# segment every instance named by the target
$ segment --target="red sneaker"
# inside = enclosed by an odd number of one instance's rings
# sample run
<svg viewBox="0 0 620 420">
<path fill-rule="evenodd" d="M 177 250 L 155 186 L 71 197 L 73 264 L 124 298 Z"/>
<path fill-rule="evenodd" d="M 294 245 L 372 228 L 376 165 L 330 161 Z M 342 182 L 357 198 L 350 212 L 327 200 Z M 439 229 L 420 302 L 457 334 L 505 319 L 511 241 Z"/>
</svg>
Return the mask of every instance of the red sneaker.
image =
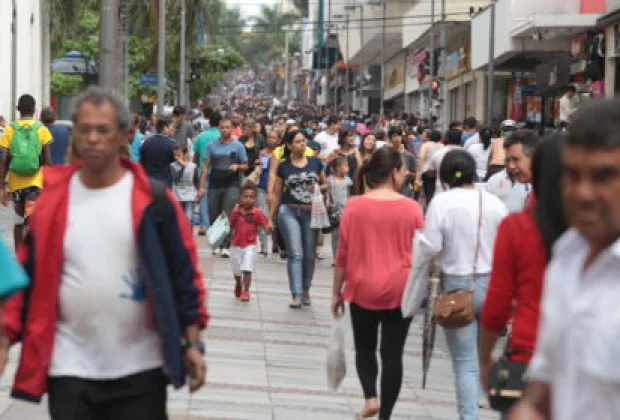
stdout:
<svg viewBox="0 0 620 420">
<path fill-rule="evenodd" d="M 241 295 L 241 301 L 245 302 L 249 302 L 250 298 L 250 295 L 248 291 L 244 291 Z"/>
<path fill-rule="evenodd" d="M 236 298 L 240 298 L 242 294 L 242 287 L 240 283 L 237 283 L 235 287 L 234 294 Z"/>
</svg>

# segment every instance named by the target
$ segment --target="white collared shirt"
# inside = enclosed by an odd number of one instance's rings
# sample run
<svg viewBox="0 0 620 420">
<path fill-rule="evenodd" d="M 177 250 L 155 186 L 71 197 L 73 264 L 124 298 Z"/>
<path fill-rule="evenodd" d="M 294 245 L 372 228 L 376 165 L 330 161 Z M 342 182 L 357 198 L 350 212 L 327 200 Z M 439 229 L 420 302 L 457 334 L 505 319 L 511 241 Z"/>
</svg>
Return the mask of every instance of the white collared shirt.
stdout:
<svg viewBox="0 0 620 420">
<path fill-rule="evenodd" d="M 554 248 L 554 256 L 547 269 L 541 309 L 541 317 L 536 351 L 528 370 L 528 379 L 548 383 L 551 387 L 551 409 L 554 419 L 569 420 L 593 419 L 600 420 L 618 420 L 620 413 L 620 239 L 609 247 L 584 271 L 583 267 L 590 245 L 575 229 L 570 229 L 559 239 Z"/>
</svg>

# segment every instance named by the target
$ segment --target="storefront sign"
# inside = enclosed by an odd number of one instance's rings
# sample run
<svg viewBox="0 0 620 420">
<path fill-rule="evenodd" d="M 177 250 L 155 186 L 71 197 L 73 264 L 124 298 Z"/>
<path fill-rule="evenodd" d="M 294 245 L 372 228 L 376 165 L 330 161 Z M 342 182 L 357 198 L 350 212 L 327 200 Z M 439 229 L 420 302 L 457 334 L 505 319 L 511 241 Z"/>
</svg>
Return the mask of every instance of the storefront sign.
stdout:
<svg viewBox="0 0 620 420">
<path fill-rule="evenodd" d="M 386 72 L 384 82 L 384 98 L 387 100 L 399 94 L 403 94 L 405 79 L 405 53 L 403 52 L 393 59 L 386 63 Z"/>
<path fill-rule="evenodd" d="M 446 56 L 446 62 L 441 66 L 440 73 L 444 78 L 451 79 L 458 77 L 462 73 L 470 70 L 470 61 L 469 46 L 465 44 Z"/>
</svg>

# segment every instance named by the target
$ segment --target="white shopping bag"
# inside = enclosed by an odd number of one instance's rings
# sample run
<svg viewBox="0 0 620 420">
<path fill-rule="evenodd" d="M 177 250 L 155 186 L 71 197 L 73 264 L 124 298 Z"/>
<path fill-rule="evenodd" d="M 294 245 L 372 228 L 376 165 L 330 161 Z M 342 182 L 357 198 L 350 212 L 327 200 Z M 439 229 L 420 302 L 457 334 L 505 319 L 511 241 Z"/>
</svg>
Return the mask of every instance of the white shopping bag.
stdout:
<svg viewBox="0 0 620 420">
<path fill-rule="evenodd" d="M 230 232 L 230 228 L 228 218 L 220 215 L 207 231 L 207 241 L 213 249 L 218 248 L 225 239 Z"/>
<path fill-rule="evenodd" d="M 343 315 L 334 321 L 334 326 L 333 331 L 327 350 L 326 367 L 327 379 L 330 390 L 337 391 L 341 384 L 346 374 L 345 343 L 345 338 L 347 331 L 347 318 Z"/>
<path fill-rule="evenodd" d="M 329 218 L 325 204 L 320 189 L 318 185 L 316 185 L 313 194 L 312 198 L 311 219 L 311 229 L 321 229 L 330 227 L 330 223 Z"/>
<path fill-rule="evenodd" d="M 428 294 L 428 287 L 430 259 L 424 255 L 421 245 L 421 241 L 423 241 L 424 237 L 421 231 L 416 231 L 413 241 L 411 267 L 407 283 L 403 295 L 401 303 L 401 311 L 404 318 L 412 317 L 421 310 L 421 306 Z"/>
</svg>

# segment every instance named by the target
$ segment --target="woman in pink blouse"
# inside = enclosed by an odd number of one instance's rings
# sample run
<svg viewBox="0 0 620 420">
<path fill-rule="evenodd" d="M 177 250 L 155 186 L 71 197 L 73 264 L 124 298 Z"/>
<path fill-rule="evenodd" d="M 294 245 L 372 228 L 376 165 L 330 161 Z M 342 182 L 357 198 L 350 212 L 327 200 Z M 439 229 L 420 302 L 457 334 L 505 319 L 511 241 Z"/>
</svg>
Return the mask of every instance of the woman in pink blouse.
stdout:
<svg viewBox="0 0 620 420">
<path fill-rule="evenodd" d="M 391 147 L 386 147 L 376 151 L 368 162 L 363 165 L 358 174 L 358 184 L 363 188 L 365 184 L 371 189 L 361 196 L 348 199 L 339 228 L 340 239 L 333 284 L 332 314 L 335 318 L 344 314 L 344 300 L 349 301 L 356 352 L 356 365 L 366 402 L 358 418 L 372 417 L 378 413 L 381 420 L 389 419 L 401 388 L 403 368 L 402 363 L 403 352 L 411 319 L 402 317 L 400 305 L 410 269 L 413 238 L 416 230 L 423 228 L 423 216 L 420 206 L 414 201 L 399 194 L 406 174 L 400 153 Z M 378 403 L 376 385 L 378 373 L 378 363 L 376 355 L 379 324 L 382 328 L 380 350 L 382 366 L 381 389 L 381 404 Z"/>
</svg>

